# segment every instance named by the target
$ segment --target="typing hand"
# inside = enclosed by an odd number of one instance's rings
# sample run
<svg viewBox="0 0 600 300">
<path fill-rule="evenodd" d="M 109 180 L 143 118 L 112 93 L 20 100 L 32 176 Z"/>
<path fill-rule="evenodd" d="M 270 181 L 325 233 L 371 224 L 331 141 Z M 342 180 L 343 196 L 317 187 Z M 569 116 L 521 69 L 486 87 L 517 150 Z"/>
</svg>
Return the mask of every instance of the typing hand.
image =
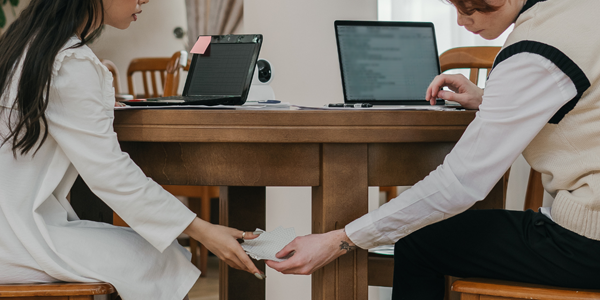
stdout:
<svg viewBox="0 0 600 300">
<path fill-rule="evenodd" d="M 291 257 L 283 262 L 278 262 L 267 260 L 266 264 L 270 267 L 284 274 L 295 274 L 308 275 L 349 251 L 356 248 L 348 238 L 343 230 L 337 230 L 322 234 L 314 234 L 298 237 L 280 251 L 275 257 L 282 258 Z"/>
<path fill-rule="evenodd" d="M 482 102 L 483 90 L 474 84 L 461 74 L 443 74 L 435 77 L 427 89 L 426 100 L 430 101 L 433 106 L 437 97 L 447 100 L 458 102 L 463 107 L 467 109 L 477 109 Z M 444 87 L 448 87 L 451 91 L 440 90 Z"/>
</svg>

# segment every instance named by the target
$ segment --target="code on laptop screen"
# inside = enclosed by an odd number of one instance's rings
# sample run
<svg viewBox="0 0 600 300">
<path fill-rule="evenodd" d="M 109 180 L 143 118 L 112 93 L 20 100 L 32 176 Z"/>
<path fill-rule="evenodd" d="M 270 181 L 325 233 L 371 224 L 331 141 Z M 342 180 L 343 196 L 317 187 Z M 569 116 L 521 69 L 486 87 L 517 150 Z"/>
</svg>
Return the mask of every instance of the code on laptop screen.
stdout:
<svg viewBox="0 0 600 300">
<path fill-rule="evenodd" d="M 187 96 L 210 95 L 241 95 L 243 91 L 245 81 L 248 80 L 248 76 L 252 62 L 254 49 L 257 45 L 252 43 L 244 44 L 224 44 L 213 43 L 204 55 L 200 55 L 197 59 L 193 72 Z"/>
<path fill-rule="evenodd" d="M 384 101 L 425 99 L 426 90 L 431 81 L 439 74 L 438 60 L 433 29 L 428 27 L 363 26 L 359 25 L 345 26 L 339 25 L 338 30 L 338 44 L 345 88 L 345 93 L 348 100 L 379 100 Z"/>
</svg>

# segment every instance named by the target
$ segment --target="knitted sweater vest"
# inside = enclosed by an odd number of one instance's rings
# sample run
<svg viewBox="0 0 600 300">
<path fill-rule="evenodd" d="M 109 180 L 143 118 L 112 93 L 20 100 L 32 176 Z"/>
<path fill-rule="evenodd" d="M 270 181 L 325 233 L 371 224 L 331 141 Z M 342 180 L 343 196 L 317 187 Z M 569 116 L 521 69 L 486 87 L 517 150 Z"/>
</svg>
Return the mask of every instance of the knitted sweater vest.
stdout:
<svg viewBox="0 0 600 300">
<path fill-rule="evenodd" d="M 515 54 L 526 52 L 540 55 L 551 61 L 571 79 L 577 90 L 577 95 L 557 111 L 554 115 L 523 152 L 524 157 L 533 168 L 541 173 L 544 188 L 555 198 L 551 212 L 553 220 L 560 225 L 574 232 L 595 240 L 600 240 L 600 20 L 600 0 L 528 0 L 516 21 L 514 30 L 496 59 L 494 67 Z M 544 99 L 530 99 L 530 101 L 544 101 Z"/>
</svg>

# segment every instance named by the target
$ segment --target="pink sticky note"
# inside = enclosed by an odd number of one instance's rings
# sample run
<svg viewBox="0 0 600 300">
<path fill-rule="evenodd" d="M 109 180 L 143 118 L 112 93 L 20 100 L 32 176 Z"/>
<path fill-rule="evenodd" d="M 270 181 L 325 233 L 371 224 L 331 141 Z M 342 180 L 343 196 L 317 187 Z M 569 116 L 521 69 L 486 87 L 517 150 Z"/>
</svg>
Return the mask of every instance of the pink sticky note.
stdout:
<svg viewBox="0 0 600 300">
<path fill-rule="evenodd" d="M 196 54 L 204 54 L 209 45 L 211 41 L 212 36 L 200 36 L 197 41 L 196 43 L 190 52 Z"/>
</svg>

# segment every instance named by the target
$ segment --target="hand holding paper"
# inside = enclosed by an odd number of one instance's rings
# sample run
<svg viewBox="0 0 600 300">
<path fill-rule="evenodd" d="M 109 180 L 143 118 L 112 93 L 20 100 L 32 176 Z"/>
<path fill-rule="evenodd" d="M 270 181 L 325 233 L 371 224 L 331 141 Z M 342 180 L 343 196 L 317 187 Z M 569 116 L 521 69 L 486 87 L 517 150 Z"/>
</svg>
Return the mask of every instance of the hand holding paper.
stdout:
<svg viewBox="0 0 600 300">
<path fill-rule="evenodd" d="M 249 256 L 257 260 L 271 260 L 279 262 L 286 260 L 282 259 L 276 257 L 276 254 L 288 244 L 296 238 L 296 236 L 294 228 L 283 228 L 281 226 L 270 232 L 264 232 L 257 238 L 250 240 L 244 240 L 242 247 Z M 258 232 L 263 230 L 257 229 Z"/>
</svg>

